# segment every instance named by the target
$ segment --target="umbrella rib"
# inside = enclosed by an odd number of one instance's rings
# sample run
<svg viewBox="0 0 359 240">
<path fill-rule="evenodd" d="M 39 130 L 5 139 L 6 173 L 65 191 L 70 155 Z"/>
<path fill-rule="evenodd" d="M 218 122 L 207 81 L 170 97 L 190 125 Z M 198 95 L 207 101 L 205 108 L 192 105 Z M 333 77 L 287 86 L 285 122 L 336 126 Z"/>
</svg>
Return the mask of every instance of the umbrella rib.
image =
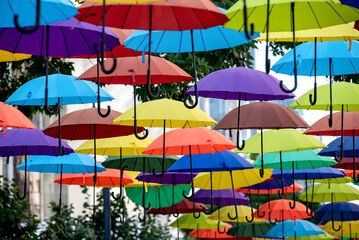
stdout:
<svg viewBox="0 0 359 240">
<path fill-rule="evenodd" d="M 352 58 L 348 58 L 348 59 L 352 66 L 355 72 L 355 74 L 359 73 L 357 72 L 355 67 L 351 59 Z"/>
<path fill-rule="evenodd" d="M 308 1 L 307 4 L 308 4 L 310 9 L 311 9 L 313 15 L 316 21 L 318 26 L 319 26 L 320 30 L 322 28 L 320 24 L 314 11 L 310 3 Z"/>
<path fill-rule="evenodd" d="M 163 31 L 159 41 L 158 42 L 156 49 L 154 52 L 156 53 L 157 52 L 162 40 L 165 33 L 165 31 Z"/>
<path fill-rule="evenodd" d="M 93 51 L 92 45 L 91 47 L 90 45 L 83 33 L 81 29 L 79 29 L 79 31 L 83 39 L 87 45 L 91 52 L 91 54 L 95 54 Z M 98 34 L 100 33 L 96 33 L 96 34 L 100 39 L 100 36 Z"/>
<path fill-rule="evenodd" d="M 65 33 L 64 35 L 63 29 L 61 26 L 60 28 L 63 38 L 64 42 L 67 54 L 67 57 L 70 57 L 70 55 L 68 47 L 66 40 Z"/>
<path fill-rule="evenodd" d="M 125 23 L 126 21 L 128 18 L 127 18 L 132 7 L 132 5 L 129 5 L 129 6 L 126 12 L 124 20 L 125 18 L 126 20 L 124 21 L 123 22 L 123 23 L 121 27 L 121 29 L 124 29 L 125 27 Z M 111 7 L 112 6 L 108 7 L 111 8 Z"/>
</svg>

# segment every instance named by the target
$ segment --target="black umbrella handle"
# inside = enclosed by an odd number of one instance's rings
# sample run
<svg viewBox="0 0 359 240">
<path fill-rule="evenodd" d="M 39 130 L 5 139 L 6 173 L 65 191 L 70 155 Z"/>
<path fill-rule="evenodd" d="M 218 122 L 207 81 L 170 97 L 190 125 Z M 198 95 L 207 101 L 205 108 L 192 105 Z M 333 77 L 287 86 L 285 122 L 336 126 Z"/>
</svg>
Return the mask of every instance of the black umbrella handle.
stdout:
<svg viewBox="0 0 359 240">
<path fill-rule="evenodd" d="M 21 197 L 17 191 L 16 195 L 19 200 L 24 200 L 26 198 L 27 192 L 27 146 L 25 146 L 25 173 L 24 188 L 24 192 L 23 197 L 22 195 Z"/>
<path fill-rule="evenodd" d="M 197 80 L 196 63 L 194 48 L 193 30 L 192 29 L 190 30 L 191 36 L 191 43 L 192 49 L 193 67 L 193 78 L 195 82 L 194 84 L 195 94 L 195 99 L 193 104 L 191 105 L 187 103 L 187 99 L 185 98 L 183 102 L 186 107 L 186 108 L 191 109 L 195 108 L 198 104 L 199 99 L 198 98 L 198 93 Z"/>
<path fill-rule="evenodd" d="M 244 30 L 246 36 L 248 40 L 251 40 L 254 36 L 254 25 L 255 24 L 251 23 L 250 28 L 250 34 L 248 31 L 248 26 L 247 9 L 246 0 L 243 0 L 243 4 L 244 4 L 243 8 L 244 22 L 244 28 L 245 32 Z"/>
<path fill-rule="evenodd" d="M 249 223 L 254 221 L 253 208 L 252 197 L 251 192 L 251 188 L 250 186 L 248 187 L 249 193 L 250 202 L 251 208 L 251 219 L 248 218 L 248 216 L 245 216 L 247 222 L 249 222 Z"/>
<path fill-rule="evenodd" d="M 135 75 L 133 70 L 130 70 L 131 73 L 132 71 L 132 80 L 134 84 L 133 84 L 134 106 L 134 133 L 137 139 L 142 140 L 143 140 L 148 137 L 149 131 L 148 133 L 148 129 L 145 129 L 145 132 L 143 136 L 141 136 L 138 134 L 137 117 L 137 105 L 136 103 L 137 99 L 136 92 Z"/>
<path fill-rule="evenodd" d="M 317 37 L 315 37 L 315 48 L 314 53 L 315 51 L 314 58 L 314 87 L 313 92 L 314 90 L 314 95 L 310 94 L 309 93 L 309 98 L 310 104 L 314 106 L 316 104 L 317 100 L 317 78 L 316 80 L 317 74 Z M 314 96 L 314 100 L 313 101 L 313 97 L 312 99 L 313 95 Z"/>
<path fill-rule="evenodd" d="M 342 103 L 341 120 L 341 138 L 340 153 L 340 157 L 337 156 L 337 152 L 334 153 L 334 157 L 335 161 L 340 162 L 343 160 L 344 150 L 344 125 L 344 106 Z M 355 136 L 354 131 L 353 129 L 353 149 L 355 149 L 354 140 Z"/>
<path fill-rule="evenodd" d="M 22 33 L 29 34 L 34 32 L 39 28 L 40 22 L 41 3 L 41 1 L 39 0 L 37 0 L 36 12 L 36 16 L 35 25 L 33 27 L 29 28 L 24 28 L 20 26 L 18 21 L 19 17 L 19 15 L 17 14 L 14 15 L 14 24 L 17 30 Z"/>
</svg>

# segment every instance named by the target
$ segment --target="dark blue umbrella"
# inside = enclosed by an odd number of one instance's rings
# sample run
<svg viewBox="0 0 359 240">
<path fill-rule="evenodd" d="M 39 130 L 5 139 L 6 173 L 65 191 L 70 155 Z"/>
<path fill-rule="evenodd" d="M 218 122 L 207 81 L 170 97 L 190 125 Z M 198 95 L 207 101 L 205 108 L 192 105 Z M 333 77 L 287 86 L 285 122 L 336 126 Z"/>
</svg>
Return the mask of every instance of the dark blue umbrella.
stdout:
<svg viewBox="0 0 359 240">
<path fill-rule="evenodd" d="M 223 151 L 221 152 L 201 154 L 191 155 L 193 156 L 186 155 L 182 157 L 173 164 L 167 171 L 174 172 L 208 172 L 212 173 L 214 171 L 225 171 L 240 170 L 254 168 L 254 166 L 242 157 L 237 154 L 230 151 Z M 204 212 L 207 214 L 211 214 L 213 211 L 213 197 L 209 199 L 211 199 L 211 208 L 210 212 Z M 212 174 L 211 176 L 211 191 L 213 194 L 212 183 Z M 232 189 L 232 196 L 235 196 L 234 189 Z M 235 206 L 236 204 L 235 200 L 234 202 Z"/>
<path fill-rule="evenodd" d="M 355 152 L 353 152 L 353 138 L 352 136 L 343 136 L 343 157 L 353 157 L 353 153 L 357 156 L 359 156 L 359 136 L 355 136 L 354 139 L 354 148 Z M 317 154 L 324 156 L 334 156 L 336 153 L 338 157 L 342 157 L 341 154 L 341 147 L 340 149 L 341 143 L 341 139 L 340 137 L 333 140 L 330 144 L 329 142 L 328 146 L 329 147 L 322 150 Z"/>
<path fill-rule="evenodd" d="M 315 218 L 327 221 L 352 221 L 359 220 L 359 205 L 351 202 L 337 202 L 333 203 L 329 203 L 321 207 L 316 210 Z"/>
<path fill-rule="evenodd" d="M 357 0 L 340 0 L 342 4 L 344 4 L 352 7 L 359 8 L 359 1 Z"/>
</svg>

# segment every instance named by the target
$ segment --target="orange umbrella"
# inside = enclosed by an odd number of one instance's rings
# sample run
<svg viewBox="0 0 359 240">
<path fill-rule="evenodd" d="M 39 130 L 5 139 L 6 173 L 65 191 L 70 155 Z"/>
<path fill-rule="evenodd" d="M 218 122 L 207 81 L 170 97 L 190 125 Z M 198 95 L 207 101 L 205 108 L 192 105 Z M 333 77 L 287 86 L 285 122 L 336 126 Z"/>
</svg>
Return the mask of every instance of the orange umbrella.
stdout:
<svg viewBox="0 0 359 240">
<path fill-rule="evenodd" d="M 268 189 L 270 190 L 264 189 L 252 189 L 250 190 L 251 194 L 276 194 L 278 193 L 278 189 Z M 295 182 L 293 187 L 293 183 L 291 186 L 284 187 L 284 194 L 293 193 L 293 188 L 294 190 L 294 192 L 298 192 L 304 189 L 301 187 L 296 183 Z M 241 192 L 247 194 L 249 194 L 249 189 L 247 188 L 240 188 L 236 189 L 237 192 Z"/>
<path fill-rule="evenodd" d="M 233 236 L 231 236 L 226 233 L 232 226 L 231 224 L 225 223 L 226 227 L 221 229 L 222 230 L 221 232 L 225 231 L 226 232 L 222 234 L 217 231 L 217 229 L 195 229 L 189 233 L 189 236 L 195 237 L 198 239 L 240 239 L 238 238 Z M 252 239 L 250 238 L 239 238 L 241 239 Z"/>
<path fill-rule="evenodd" d="M 153 141 L 143 152 L 143 154 L 154 155 L 158 155 L 162 154 L 167 155 L 190 155 L 191 177 L 193 180 L 192 159 L 191 154 L 199 154 L 219 152 L 229 150 L 236 148 L 236 144 L 218 132 L 207 128 L 196 127 L 194 128 L 183 128 L 170 131 L 166 133 L 166 139 L 165 143 L 162 135 Z M 188 199 L 192 198 L 194 194 L 194 186 L 192 180 L 192 191 L 191 196 L 186 196 L 184 191 L 183 196 Z M 200 212 L 197 217 L 193 211 L 194 218 L 200 218 Z M 211 182 L 212 180 L 212 172 L 211 174 Z M 231 175 L 232 177 L 232 171 L 230 171 Z M 233 177 L 232 179 L 232 186 L 233 184 Z"/>
<path fill-rule="evenodd" d="M 96 186 L 99 187 L 109 187 L 120 186 L 121 184 L 121 170 L 115 169 L 106 169 L 106 171 L 98 173 L 97 174 L 97 179 Z M 62 181 L 63 184 L 71 185 L 90 186 L 94 186 L 94 181 L 93 174 L 89 173 L 84 173 L 80 174 L 63 174 Z M 122 185 L 126 185 L 134 182 L 133 181 L 127 174 L 128 173 L 123 172 L 122 183 Z M 56 183 L 60 183 L 60 177 L 57 177 L 54 182 Z"/>
<path fill-rule="evenodd" d="M 300 203 L 296 204 L 295 208 L 293 209 L 290 208 L 289 203 L 292 200 L 282 199 L 278 199 L 280 200 L 275 200 L 264 203 L 254 214 L 254 218 L 259 218 L 258 213 L 259 212 L 269 213 L 264 215 L 262 218 L 268 220 L 272 223 L 276 223 L 278 221 L 292 220 L 301 219 L 307 219 L 312 217 L 313 216 L 307 214 L 306 207 L 304 204 Z M 272 221 L 273 217 L 276 220 Z"/>
<path fill-rule="evenodd" d="M 16 128 L 23 128 L 36 129 L 36 127 L 24 114 L 14 107 L 9 105 L 2 102 L 0 102 L 0 125 L 3 129 L 3 134 L 5 137 L 6 133 L 6 129 L 7 127 Z"/>
</svg>

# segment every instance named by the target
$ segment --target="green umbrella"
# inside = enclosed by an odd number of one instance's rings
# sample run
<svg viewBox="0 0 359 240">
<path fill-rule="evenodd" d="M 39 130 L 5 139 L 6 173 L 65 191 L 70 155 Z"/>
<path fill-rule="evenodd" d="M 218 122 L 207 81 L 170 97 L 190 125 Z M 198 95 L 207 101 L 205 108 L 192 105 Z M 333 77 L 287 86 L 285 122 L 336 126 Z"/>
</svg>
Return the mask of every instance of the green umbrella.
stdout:
<svg viewBox="0 0 359 240">
<path fill-rule="evenodd" d="M 155 169 L 156 172 L 161 172 L 162 170 L 162 162 L 163 156 L 149 155 L 144 155 L 140 156 L 123 156 L 121 161 L 121 158 L 116 156 L 112 156 L 106 159 L 102 164 L 105 168 L 109 168 L 120 169 L 121 165 L 127 169 L 125 170 L 132 171 L 139 171 L 148 173 L 152 173 L 152 169 Z M 165 161 L 166 170 L 179 158 L 176 156 L 166 156 Z M 143 169 L 143 163 L 145 160 L 145 169 Z"/>
<path fill-rule="evenodd" d="M 252 237 L 265 235 L 272 227 L 273 226 L 270 222 L 266 221 L 262 222 L 240 222 L 234 223 L 234 225 L 228 230 L 227 234 L 232 236 L 239 237 Z"/>
<path fill-rule="evenodd" d="M 195 218 L 192 214 L 186 214 L 179 218 L 175 221 L 170 224 L 171 227 L 177 227 L 183 229 L 216 229 L 218 224 L 219 224 L 219 228 L 224 228 L 228 227 L 222 222 L 219 222 L 219 223 L 215 220 L 210 220 L 207 216 L 202 214 L 199 218 Z"/>
<path fill-rule="evenodd" d="M 171 185 L 167 186 L 163 185 L 159 186 L 148 187 L 144 194 L 145 206 L 147 205 L 146 202 L 153 208 L 157 208 L 168 207 L 172 205 L 172 187 L 174 187 L 174 204 L 181 202 L 184 198 L 182 194 L 183 190 L 187 195 L 192 187 L 189 185 L 177 185 L 173 186 Z M 135 187 L 131 188 L 125 188 L 127 197 L 132 201 L 138 205 L 142 205 L 143 201 L 143 194 L 144 188 L 140 187 Z"/>
</svg>

